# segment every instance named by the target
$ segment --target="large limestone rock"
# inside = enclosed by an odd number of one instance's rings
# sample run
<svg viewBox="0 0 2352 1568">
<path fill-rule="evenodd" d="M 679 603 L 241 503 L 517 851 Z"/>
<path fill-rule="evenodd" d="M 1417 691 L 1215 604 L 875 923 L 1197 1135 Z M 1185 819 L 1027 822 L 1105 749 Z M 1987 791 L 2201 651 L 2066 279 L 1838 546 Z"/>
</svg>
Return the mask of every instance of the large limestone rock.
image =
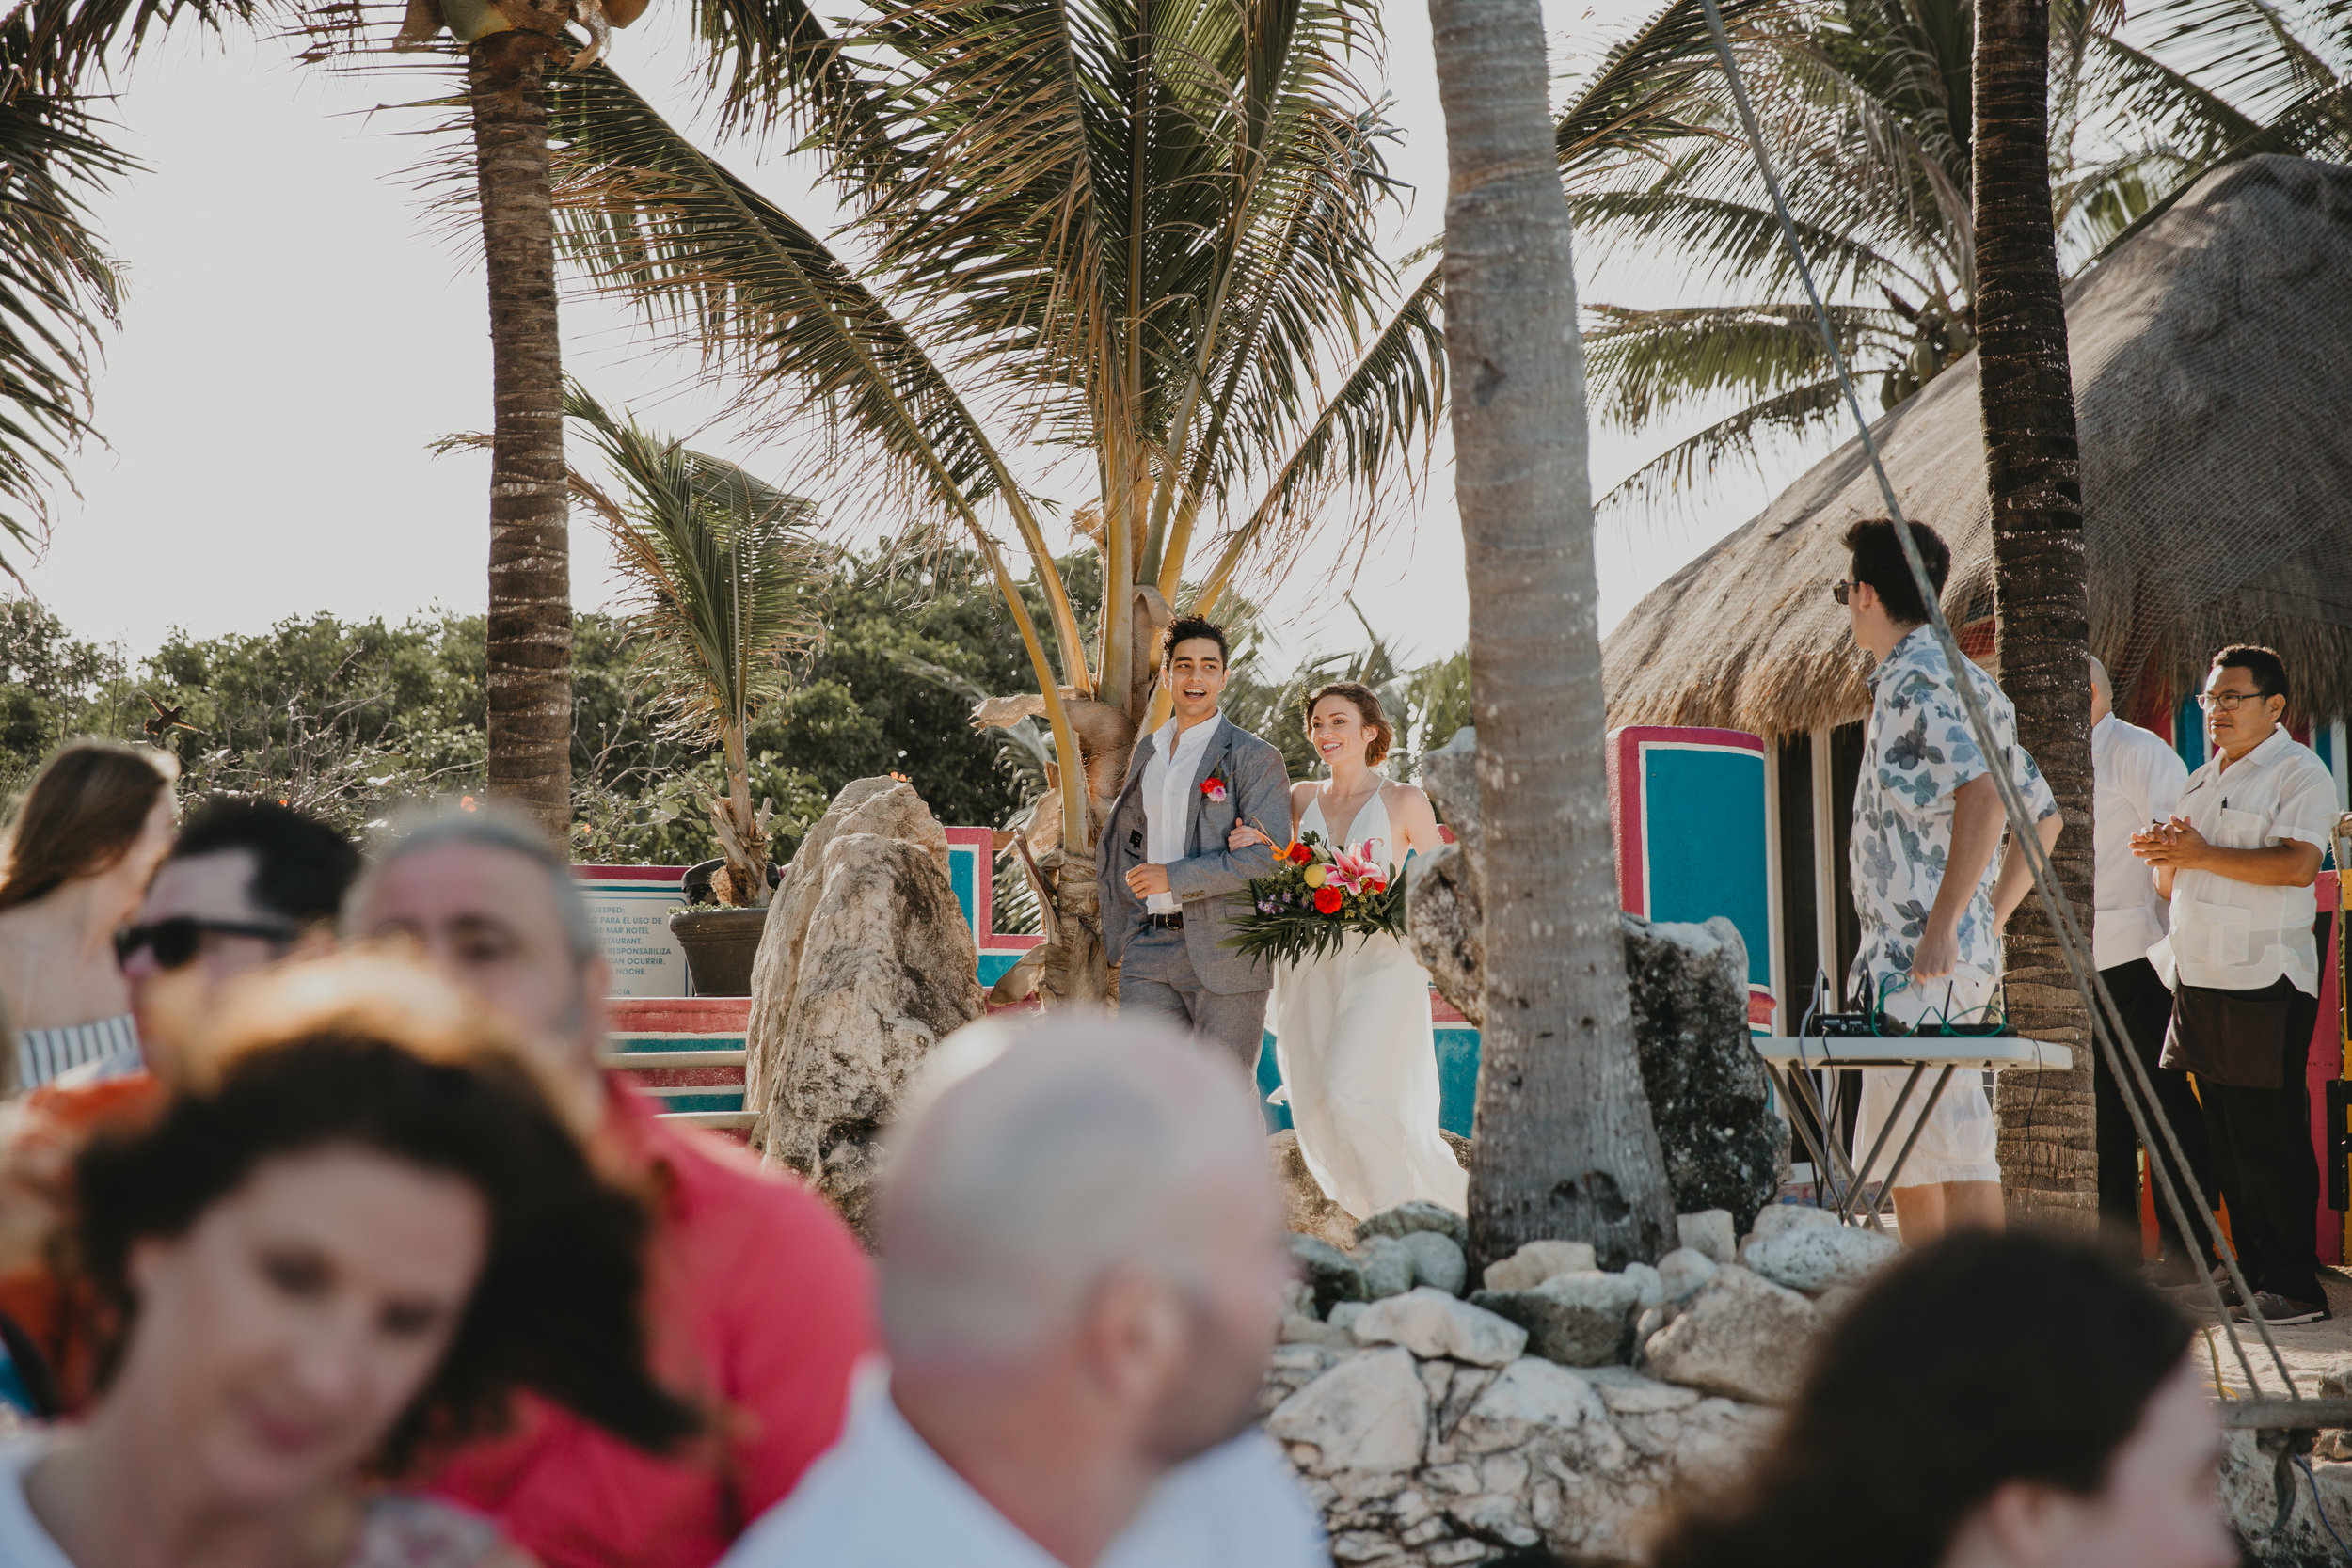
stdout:
<svg viewBox="0 0 2352 1568">
<path fill-rule="evenodd" d="M 1356 1353 L 1303 1342 L 1280 1347 L 1268 1367 L 1260 1405 L 1327 1525 L 1335 1560 L 1347 1568 L 1444 1568 L 1491 1562 L 1508 1551 L 1545 1545 L 1563 1561 L 1635 1568 L 1647 1560 L 1649 1532 L 1678 1486 L 1692 1479 L 1716 1485 L 1738 1473 L 1772 1427 L 1772 1412 L 1656 1380 L 1621 1366 L 1576 1370 L 1527 1355 L 1494 1368 L 1398 1347 Z M 1406 1297 L 1359 1309 L 1358 1322 L 1406 1310 Z M 1406 1421 L 1417 1410 L 1423 1418 L 1418 1443 Z"/>
<path fill-rule="evenodd" d="M 1487 1291 L 1507 1291 L 1530 1290 L 1559 1274 L 1592 1272 L 1598 1266 L 1596 1249 L 1588 1243 L 1550 1240 L 1540 1240 L 1523 1243 L 1511 1257 L 1487 1265 L 1483 1275 L 1483 1283 Z"/>
<path fill-rule="evenodd" d="M 1628 979 L 1642 1073 L 1678 1214 L 1723 1208 L 1742 1230 L 1775 1194 L 1788 1148 L 1788 1129 L 1770 1109 L 1769 1081 L 1751 1043 L 1747 1014 L 1748 959 L 1742 937 L 1727 919 L 1714 916 L 1703 925 L 1654 923 L 1624 915 Z"/>
<path fill-rule="evenodd" d="M 1775 1192 L 1788 1153 L 1788 1127 L 1770 1112 L 1768 1081 L 1748 1039 L 1746 948 L 1736 928 L 1720 916 L 1702 925 L 1661 924 L 1624 915 L 1628 978 L 1641 1068 L 1677 1213 L 1724 1209 L 1742 1230 Z M 1475 1023 L 1483 1022 L 1483 919 L 1479 888 L 1482 847 L 1474 731 L 1465 728 L 1447 746 L 1422 758 L 1419 778 L 1459 841 L 1421 863 L 1407 888 L 1409 943 L 1441 995 Z"/>
<path fill-rule="evenodd" d="M 1427 1391 L 1409 1351 L 1394 1348 L 1344 1360 L 1284 1401 L 1266 1420 L 1266 1431 L 1283 1443 L 1305 1447 L 1311 1453 L 1294 1452 L 1293 1458 L 1316 1474 L 1343 1469 L 1379 1473 L 1410 1469 L 1421 1462 L 1428 1410 Z"/>
<path fill-rule="evenodd" d="M 1857 1285 L 1901 1252 L 1899 1243 L 1881 1231 L 1840 1226 L 1820 1226 L 1789 1229 L 1750 1244 L 1742 1260 L 1745 1267 L 1777 1285 L 1816 1296 L 1835 1287 Z"/>
<path fill-rule="evenodd" d="M 1560 1364 L 1578 1367 L 1597 1366 L 1619 1360 L 1625 1352 L 1629 1323 L 1641 1301 L 1641 1284 L 1628 1275 L 1587 1271 L 1556 1275 L 1529 1289 L 1476 1292 L 1472 1302 L 1526 1328 L 1530 1354 Z"/>
<path fill-rule="evenodd" d="M 1649 1338 L 1645 1351 L 1653 1374 L 1663 1380 L 1740 1401 L 1770 1404 L 1784 1403 L 1795 1396 L 1807 1366 L 1821 1320 L 1815 1306 L 1804 1297 L 1737 1265 L 1721 1268 L 1672 1323 Z"/>
<path fill-rule="evenodd" d="M 880 1164 L 879 1142 L 908 1083 L 937 1041 L 984 1011 L 973 937 L 952 888 L 945 832 L 909 784 L 881 777 L 847 785 L 803 841 L 776 891 L 755 965 L 747 1051 L 745 1104 L 756 1114 L 751 1139 L 770 1160 L 800 1171 L 865 1235 Z"/>
<path fill-rule="evenodd" d="M 1353 1321 L 1353 1336 L 1363 1344 L 1400 1344 L 1421 1358 L 1443 1358 L 1480 1366 L 1502 1366 L 1518 1357 L 1528 1343 L 1527 1331 L 1509 1321 L 1433 1288 L 1423 1287 L 1373 1304 Z"/>
<path fill-rule="evenodd" d="M 1481 829 L 1474 729 L 1465 726 L 1442 749 L 1423 754 L 1418 768 L 1419 782 L 1458 840 L 1418 861 L 1407 882 L 1407 942 L 1440 994 L 1475 1025 L 1483 1022 L 1483 918 L 1476 876 Z"/>
<path fill-rule="evenodd" d="M 1295 1130 L 1285 1129 L 1267 1137 L 1268 1159 L 1275 1183 L 1283 1202 L 1285 1229 L 1294 1233 L 1314 1236 L 1339 1248 L 1352 1247 L 1359 1234 L 1359 1224 L 1350 1213 L 1323 1192 L 1306 1163 Z"/>
</svg>

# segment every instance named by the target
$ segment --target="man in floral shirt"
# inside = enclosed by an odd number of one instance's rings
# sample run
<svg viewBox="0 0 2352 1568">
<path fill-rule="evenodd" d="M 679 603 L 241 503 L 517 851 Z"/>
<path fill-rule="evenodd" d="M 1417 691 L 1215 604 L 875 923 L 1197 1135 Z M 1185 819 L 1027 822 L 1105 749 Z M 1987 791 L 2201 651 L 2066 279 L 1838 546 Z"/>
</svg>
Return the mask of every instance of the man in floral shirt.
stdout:
<svg viewBox="0 0 2352 1568">
<path fill-rule="evenodd" d="M 1856 1005 L 1883 1010 L 1887 1028 L 1986 1020 L 1999 990 L 1999 929 L 2032 882 L 2024 856 L 2005 855 L 1997 879 L 1993 868 L 2005 816 L 1989 768 L 2002 767 L 2023 797 L 2046 852 L 2061 828 L 2056 801 L 2031 757 L 2017 744 L 2013 708 L 1989 675 L 1970 662 L 1963 664 L 1990 721 L 1996 751 L 1991 761 L 1974 738 L 1955 681 L 1889 520 L 1856 522 L 1844 535 L 1853 569 L 1832 592 L 1848 610 L 1856 643 L 1878 661 L 1870 678 L 1873 700 L 1853 809 L 1850 868 L 1862 939 L 1847 985 Z M 1994 1122 L 1981 1081 L 1956 1075 L 1926 1121 L 1893 1195 L 1904 1241 L 1919 1244 L 1961 1225 L 1999 1226 L 2002 1214 Z M 1857 1158 L 1871 1149 L 1887 1123 L 1909 1069 L 1866 1069 L 1855 1144 Z M 1949 567 L 1949 550 L 1931 528 L 1911 525 L 1931 581 L 1940 594 Z M 1917 1091 L 1879 1157 L 1881 1173 L 1921 1118 Z"/>
</svg>

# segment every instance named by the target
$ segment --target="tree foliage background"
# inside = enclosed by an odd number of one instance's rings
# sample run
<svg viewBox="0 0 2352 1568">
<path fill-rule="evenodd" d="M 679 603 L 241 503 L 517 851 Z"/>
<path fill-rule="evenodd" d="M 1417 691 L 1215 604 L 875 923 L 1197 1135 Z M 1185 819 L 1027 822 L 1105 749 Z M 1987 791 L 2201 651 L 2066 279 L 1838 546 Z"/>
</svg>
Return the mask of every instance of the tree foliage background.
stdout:
<svg viewBox="0 0 2352 1568">
<path fill-rule="evenodd" d="M 482 794 L 486 752 L 483 618 L 427 611 L 397 624 L 317 613 L 254 633 L 199 639 L 175 629 L 148 658 L 76 637 L 50 610 L 29 599 L 0 597 L 0 796 L 8 806 L 50 750 L 77 735 L 142 739 L 147 722 L 177 717 L 165 740 L 183 764 L 186 794 L 230 791 L 281 798 L 360 833 L 409 803 Z M 977 560 L 965 551 L 927 562 L 844 556 L 825 586 L 825 641 L 749 729 L 754 797 L 775 801 L 774 855 L 784 861 L 841 786 L 861 776 L 904 774 L 945 824 L 1001 825 L 1043 789 L 1044 736 L 974 732 L 967 720 L 974 696 L 1018 685 L 1026 657 Z M 721 757 L 660 736 L 656 699 L 612 618 L 587 612 L 577 617 L 573 758 L 577 858 L 585 862 L 693 863 L 718 853 L 692 785 L 721 786 Z M 1460 655 L 1408 671 L 1377 636 L 1364 652 L 1311 658 L 1287 674 L 1265 668 L 1263 636 L 1245 621 L 1226 711 L 1282 747 L 1295 777 L 1311 777 L 1313 762 L 1296 709 L 1304 692 L 1326 679 L 1359 679 L 1382 691 L 1406 753 L 1442 744 L 1469 719 L 1467 666 Z M 1064 560 L 1064 578 L 1084 586 L 1100 573 L 1091 554 Z"/>
</svg>

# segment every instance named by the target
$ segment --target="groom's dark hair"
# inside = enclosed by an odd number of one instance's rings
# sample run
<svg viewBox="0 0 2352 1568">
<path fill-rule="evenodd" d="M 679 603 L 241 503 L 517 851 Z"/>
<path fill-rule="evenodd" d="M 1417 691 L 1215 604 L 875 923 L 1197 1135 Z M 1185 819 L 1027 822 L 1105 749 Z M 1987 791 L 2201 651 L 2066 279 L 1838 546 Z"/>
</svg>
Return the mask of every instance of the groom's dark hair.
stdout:
<svg viewBox="0 0 2352 1568">
<path fill-rule="evenodd" d="M 1224 627 L 1201 615 L 1186 614 L 1172 621 L 1167 628 L 1162 641 L 1159 663 L 1165 665 L 1176 646 L 1184 641 L 1204 640 L 1216 641 L 1219 649 L 1220 663 L 1230 663 L 1230 645 L 1228 634 Z"/>
</svg>

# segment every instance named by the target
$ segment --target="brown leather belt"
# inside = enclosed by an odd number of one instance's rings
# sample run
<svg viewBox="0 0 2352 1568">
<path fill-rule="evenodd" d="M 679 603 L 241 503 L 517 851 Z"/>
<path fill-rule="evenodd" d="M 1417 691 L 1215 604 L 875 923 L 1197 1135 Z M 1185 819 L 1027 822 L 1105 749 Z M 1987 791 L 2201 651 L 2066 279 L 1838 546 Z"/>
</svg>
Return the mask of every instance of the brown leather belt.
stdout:
<svg viewBox="0 0 2352 1568">
<path fill-rule="evenodd" d="M 1155 913 L 1147 914 L 1147 924 L 1157 928 L 1166 929 L 1183 929 L 1184 923 L 1184 918 L 1182 912 L 1172 914 Z"/>
</svg>

